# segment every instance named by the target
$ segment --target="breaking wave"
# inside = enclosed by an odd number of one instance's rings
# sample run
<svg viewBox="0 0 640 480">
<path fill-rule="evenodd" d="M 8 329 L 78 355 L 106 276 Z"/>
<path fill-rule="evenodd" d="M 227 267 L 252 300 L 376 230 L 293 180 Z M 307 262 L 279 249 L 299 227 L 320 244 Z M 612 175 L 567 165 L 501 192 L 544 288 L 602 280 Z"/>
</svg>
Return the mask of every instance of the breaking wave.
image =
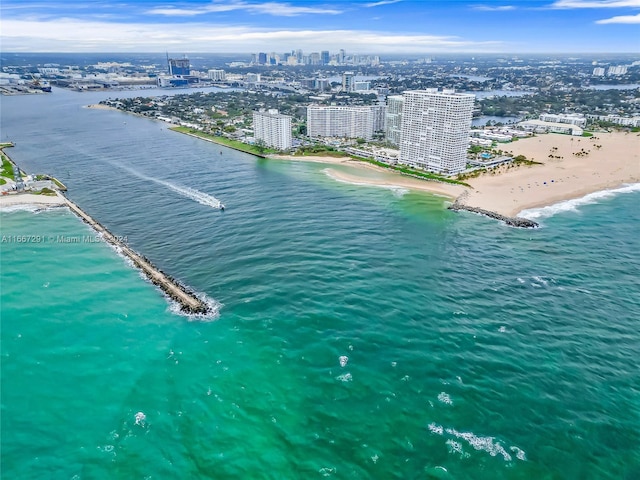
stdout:
<svg viewBox="0 0 640 480">
<path fill-rule="evenodd" d="M 640 191 L 640 183 L 636 183 L 617 188 L 599 191 L 591 193 L 579 198 L 568 200 L 552 205 L 544 207 L 531 209 L 526 209 L 520 212 L 518 216 L 524 217 L 533 220 L 550 217 L 560 213 L 577 211 L 580 206 L 596 203 L 602 199 L 611 197 L 618 194 L 631 193 Z"/>
</svg>

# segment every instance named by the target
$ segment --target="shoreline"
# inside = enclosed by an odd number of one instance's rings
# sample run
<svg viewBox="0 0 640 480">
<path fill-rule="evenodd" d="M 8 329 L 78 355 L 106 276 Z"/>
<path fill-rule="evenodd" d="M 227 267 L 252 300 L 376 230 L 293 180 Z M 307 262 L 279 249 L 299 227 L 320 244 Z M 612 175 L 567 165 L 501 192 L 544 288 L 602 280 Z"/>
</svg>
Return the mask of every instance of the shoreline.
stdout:
<svg viewBox="0 0 640 480">
<path fill-rule="evenodd" d="M 598 133 L 589 138 L 549 133 L 518 140 L 501 146 L 505 153 L 514 156 L 523 155 L 542 164 L 500 167 L 496 172 L 486 172 L 478 177 L 465 180 L 471 187 L 409 177 L 394 171 L 349 157 L 303 156 L 269 154 L 264 155 L 244 150 L 193 133 L 171 130 L 260 158 L 298 162 L 319 163 L 330 165 L 342 165 L 379 172 L 393 177 L 380 179 L 328 169 L 328 175 L 337 181 L 363 185 L 405 188 L 445 196 L 465 206 L 490 212 L 512 219 L 524 211 L 553 205 L 567 201 L 581 198 L 588 194 L 618 188 L 625 185 L 640 183 L 640 134 L 624 132 Z M 89 105 L 88 108 L 120 110 L 103 105 Z"/>
<path fill-rule="evenodd" d="M 520 166 L 514 169 L 501 168 L 496 175 L 486 174 L 468 181 L 474 188 L 464 202 L 468 205 L 482 208 L 510 216 L 516 215 L 523 211 L 549 206 L 583 197 L 592 193 L 614 189 L 630 184 L 640 183 L 640 135 L 622 132 L 597 133 L 592 137 L 574 137 L 558 134 L 546 134 L 516 141 L 502 147 L 513 156 L 521 155 L 545 164 Z"/>
<path fill-rule="evenodd" d="M 304 157 L 280 155 L 267 157 L 280 160 L 297 161 L 352 166 L 358 168 L 371 169 L 388 174 L 388 178 L 372 178 L 362 175 L 340 172 L 328 167 L 328 175 L 338 181 L 361 185 L 396 187 L 446 196 L 468 207 L 492 212 L 502 216 L 512 218 L 524 211 L 546 207 L 581 198 L 587 195 L 640 183 L 640 135 L 632 133 L 614 132 L 597 134 L 592 137 L 574 137 L 558 134 L 545 134 L 504 144 L 503 148 L 514 156 L 521 155 L 545 163 L 502 168 L 496 173 L 485 173 L 478 177 L 465 180 L 472 188 L 426 180 L 412 179 L 390 170 L 346 157 Z"/>
</svg>

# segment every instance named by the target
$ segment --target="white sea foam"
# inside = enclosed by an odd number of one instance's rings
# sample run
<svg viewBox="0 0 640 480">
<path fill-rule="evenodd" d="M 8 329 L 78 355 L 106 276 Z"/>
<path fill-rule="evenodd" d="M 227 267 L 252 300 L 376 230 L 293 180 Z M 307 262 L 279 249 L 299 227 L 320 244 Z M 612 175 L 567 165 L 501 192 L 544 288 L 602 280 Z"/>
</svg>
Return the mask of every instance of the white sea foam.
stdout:
<svg viewBox="0 0 640 480">
<path fill-rule="evenodd" d="M 493 437 L 489 436 L 479 436 L 471 432 L 461 432 L 453 428 L 446 428 L 433 422 L 427 426 L 431 433 L 450 437 L 446 440 L 446 444 L 452 453 L 459 453 L 465 457 L 469 456 L 468 453 L 464 452 L 462 444 L 459 440 L 463 440 L 476 450 L 486 452 L 493 456 L 500 456 L 507 462 L 514 460 L 512 456 L 502 444 Z M 526 461 L 526 456 L 524 451 L 516 446 L 509 446 L 509 451 L 513 452 L 518 460 Z"/>
<path fill-rule="evenodd" d="M 518 216 L 527 218 L 533 220 L 550 217 L 558 213 L 571 212 L 577 211 L 579 206 L 595 203 L 602 199 L 611 197 L 618 194 L 631 193 L 640 191 L 640 183 L 636 183 L 613 189 L 606 190 L 590 193 L 580 198 L 568 200 L 552 205 L 544 207 L 524 210 L 519 213 Z"/>
<path fill-rule="evenodd" d="M 454 404 L 453 403 L 449 395 L 445 392 L 441 392 L 437 397 L 440 402 L 443 403 L 450 405 Z"/>
<path fill-rule="evenodd" d="M 339 375 L 336 379 L 341 381 L 344 382 L 351 382 L 353 379 L 351 374 L 349 373 L 344 373 L 346 374 Z"/>
<path fill-rule="evenodd" d="M 459 432 L 452 428 L 447 428 L 445 431 L 449 434 L 459 439 L 464 439 L 476 450 L 480 450 L 485 451 L 492 456 L 501 455 L 505 461 L 511 461 L 512 457 L 499 442 L 494 441 L 494 437 L 481 437 L 477 436 L 471 432 Z"/>
<path fill-rule="evenodd" d="M 379 184 L 346 180 L 333 175 L 331 169 L 324 169 L 323 172 L 329 177 L 336 181 L 347 184 L 359 186 L 364 186 L 382 188 L 389 190 L 391 190 L 396 197 L 401 198 L 409 192 L 407 188 L 395 185 L 391 185 Z"/>
<path fill-rule="evenodd" d="M 135 424 L 138 425 L 143 426 L 145 425 L 146 415 L 142 412 L 140 411 L 135 414 Z"/>
<path fill-rule="evenodd" d="M 511 446 L 510 449 L 510 450 L 516 454 L 516 456 L 519 460 L 526 461 L 526 459 L 525 452 L 521 449 L 515 446 Z"/>
<path fill-rule="evenodd" d="M 470 455 L 463 450 L 462 445 L 460 442 L 455 441 L 451 439 L 446 440 L 446 444 L 449 448 L 449 452 L 453 454 L 459 454 L 463 458 L 468 458 Z"/>
<path fill-rule="evenodd" d="M 223 305 L 219 302 L 209 297 L 205 294 L 199 293 L 194 295 L 199 299 L 207 306 L 207 313 L 187 313 L 181 310 L 181 305 L 177 302 L 171 299 L 158 288 L 166 298 L 170 300 L 170 305 L 169 310 L 174 314 L 187 317 L 188 321 L 210 322 L 216 320 L 219 316 L 219 312 Z"/>
<path fill-rule="evenodd" d="M 347 364 L 349 359 L 348 356 L 340 356 L 339 359 L 339 363 L 341 367 L 345 367 Z"/>
<path fill-rule="evenodd" d="M 153 182 L 159 185 L 161 185 L 183 196 L 203 205 L 218 209 L 222 208 L 222 202 L 214 196 L 205 193 L 193 188 L 177 185 L 171 182 L 159 179 L 145 175 L 133 169 L 116 163 L 118 167 L 144 180 Z"/>
<path fill-rule="evenodd" d="M 432 422 L 428 426 L 428 428 L 432 433 L 440 435 L 443 435 L 444 431 L 444 428 L 440 425 L 438 425 Z"/>
</svg>

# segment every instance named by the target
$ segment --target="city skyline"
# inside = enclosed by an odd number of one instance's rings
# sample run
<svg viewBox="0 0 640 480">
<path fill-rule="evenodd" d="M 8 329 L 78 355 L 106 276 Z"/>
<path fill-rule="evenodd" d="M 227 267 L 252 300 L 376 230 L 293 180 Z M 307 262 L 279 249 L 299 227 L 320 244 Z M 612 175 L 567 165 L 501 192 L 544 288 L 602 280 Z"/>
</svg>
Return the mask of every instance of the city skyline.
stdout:
<svg viewBox="0 0 640 480">
<path fill-rule="evenodd" d="M 7 52 L 160 52 L 168 50 L 189 52 L 242 53 L 265 50 L 279 52 L 301 49 L 309 52 L 327 50 L 335 52 L 347 45 L 351 53 L 366 54 L 505 53 L 608 53 L 637 51 L 640 28 L 640 0 L 477 0 L 436 2 L 408 0 L 352 1 L 348 2 L 303 0 L 260 2 L 248 0 L 189 0 L 180 2 L 144 1 L 123 2 L 116 5 L 101 1 L 46 2 L 29 0 L 3 0 L 1 8 L 2 51 Z"/>
</svg>

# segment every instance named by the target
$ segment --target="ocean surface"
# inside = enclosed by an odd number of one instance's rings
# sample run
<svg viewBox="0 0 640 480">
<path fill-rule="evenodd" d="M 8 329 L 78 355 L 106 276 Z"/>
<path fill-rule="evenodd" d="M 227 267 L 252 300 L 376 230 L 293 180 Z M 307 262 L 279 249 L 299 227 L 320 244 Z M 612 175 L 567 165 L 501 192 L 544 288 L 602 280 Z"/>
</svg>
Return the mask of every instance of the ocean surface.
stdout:
<svg viewBox="0 0 640 480">
<path fill-rule="evenodd" d="M 267 479 L 640 479 L 640 323 L 639 190 L 630 188 L 532 212 L 543 225 L 534 231 L 510 228 L 481 216 L 446 211 L 444 198 L 399 189 L 352 185 L 333 181 L 320 164 L 266 161 L 167 130 L 164 124 L 118 112 L 83 108 L 115 94 L 55 91 L 50 95 L 1 98 L 2 139 L 17 142 L 9 153 L 27 173 L 51 173 L 69 186 L 68 197 L 164 270 L 219 305 L 218 316 L 191 318 L 176 313 L 176 307 L 66 208 L 0 212 L 1 324 L 1 473 L 6 479 L 170 479 L 174 478 Z M 213 207 L 218 200 L 227 205 L 224 213 Z"/>
</svg>

